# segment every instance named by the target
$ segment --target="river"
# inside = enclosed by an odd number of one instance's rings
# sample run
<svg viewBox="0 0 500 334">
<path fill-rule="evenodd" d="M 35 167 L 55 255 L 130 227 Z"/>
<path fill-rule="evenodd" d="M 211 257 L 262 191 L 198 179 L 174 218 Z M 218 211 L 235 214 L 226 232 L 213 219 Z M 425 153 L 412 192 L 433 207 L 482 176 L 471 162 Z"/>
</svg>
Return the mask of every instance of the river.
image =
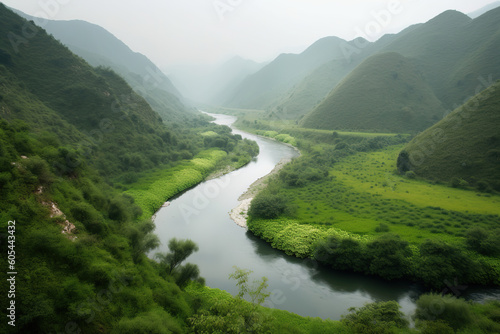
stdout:
<svg viewBox="0 0 500 334">
<path fill-rule="evenodd" d="M 219 178 L 204 182 L 171 201 L 170 206 L 160 209 L 155 218 L 156 232 L 162 243 L 157 252 L 168 252 L 167 241 L 174 237 L 181 239 L 192 239 L 199 247 L 200 251 L 190 256 L 187 261 L 197 265 L 208 286 L 225 290 L 235 295 L 238 291 L 233 280 L 227 278 L 234 271 L 233 266 L 252 270 L 251 279 L 258 279 L 265 275 L 268 279 L 270 295 L 264 306 L 287 310 L 300 315 L 336 320 L 340 319 L 342 314 L 347 314 L 350 307 L 359 307 L 369 302 L 395 300 L 400 304 L 404 313 L 411 316 L 415 309 L 415 301 L 423 291 L 418 285 L 407 282 L 389 282 L 379 279 L 356 274 L 339 272 L 320 267 L 313 261 L 300 259 L 284 254 L 235 224 L 228 213 L 239 204 L 238 199 L 255 180 L 269 173 L 282 158 L 295 158 L 298 154 L 293 148 L 278 142 L 234 129 L 234 133 L 257 142 L 260 148 L 260 153 L 257 158 L 244 167 Z M 489 296 L 500 299 L 500 290 L 476 289 L 467 292 L 473 300 L 482 300 Z M 216 124 L 230 125 L 237 119 L 233 116 L 221 115 L 214 115 Z"/>
</svg>

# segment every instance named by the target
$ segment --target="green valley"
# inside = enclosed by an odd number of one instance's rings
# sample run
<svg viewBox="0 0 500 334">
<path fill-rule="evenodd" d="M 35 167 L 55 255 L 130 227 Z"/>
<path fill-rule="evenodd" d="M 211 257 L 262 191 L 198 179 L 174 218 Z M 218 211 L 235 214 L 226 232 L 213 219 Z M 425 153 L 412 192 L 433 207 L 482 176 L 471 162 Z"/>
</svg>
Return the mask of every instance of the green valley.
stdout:
<svg viewBox="0 0 500 334">
<path fill-rule="evenodd" d="M 0 267 L 7 275 L 0 283 L 2 315 L 0 333 L 305 333 L 376 333 L 471 334 L 500 332 L 500 12 L 499 3 L 481 7 L 456 1 L 456 8 L 474 8 L 468 16 L 454 9 L 435 14 L 438 7 L 427 1 L 423 17 L 409 4 L 389 3 L 384 9 L 360 0 L 355 11 L 336 3 L 312 5 L 301 0 L 286 5 L 217 1 L 204 7 L 182 2 L 101 4 L 99 8 L 87 1 L 39 1 L 27 15 L 0 2 L 0 227 Z M 350 20 L 357 38 L 317 37 L 326 30 L 334 32 Z M 369 18 L 361 27 L 354 18 L 365 10 Z M 408 12 L 426 23 L 407 21 Z M 406 29 L 393 33 L 403 23 Z M 354 35 L 346 29 L 341 36 Z"/>
</svg>

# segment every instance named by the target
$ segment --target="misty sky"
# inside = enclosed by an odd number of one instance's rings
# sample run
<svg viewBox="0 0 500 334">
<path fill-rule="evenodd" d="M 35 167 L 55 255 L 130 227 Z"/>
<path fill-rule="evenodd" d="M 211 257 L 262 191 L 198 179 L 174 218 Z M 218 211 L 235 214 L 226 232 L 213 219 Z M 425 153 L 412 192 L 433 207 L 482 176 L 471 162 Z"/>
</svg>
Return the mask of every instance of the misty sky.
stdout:
<svg viewBox="0 0 500 334">
<path fill-rule="evenodd" d="M 373 41 L 385 33 L 398 32 L 411 24 L 425 22 L 447 9 L 455 9 L 465 13 L 472 12 L 494 1 L 492 0 L 400 0 L 363 0 L 347 1 L 325 0 L 50 0 L 1 0 L 4 4 L 34 16 L 42 16 L 56 20 L 80 19 L 103 26 L 135 51 L 146 55 L 161 68 L 168 68 L 174 65 L 198 63 L 216 63 L 226 60 L 235 55 L 258 61 L 273 60 L 280 52 L 300 52 L 321 37 L 336 36 L 349 40 L 361 35 Z M 375 13 L 382 13 L 377 19 Z"/>
</svg>

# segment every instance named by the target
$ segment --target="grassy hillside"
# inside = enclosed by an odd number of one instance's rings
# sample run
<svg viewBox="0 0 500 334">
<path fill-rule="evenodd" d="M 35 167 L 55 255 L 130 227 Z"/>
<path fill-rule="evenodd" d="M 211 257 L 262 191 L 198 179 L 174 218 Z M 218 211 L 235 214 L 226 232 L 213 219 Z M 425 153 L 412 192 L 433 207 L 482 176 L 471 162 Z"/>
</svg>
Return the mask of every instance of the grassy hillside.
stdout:
<svg viewBox="0 0 500 334">
<path fill-rule="evenodd" d="M 378 52 L 392 41 L 397 35 L 386 35 L 375 43 L 369 42 L 361 37 L 341 45 L 344 53 L 344 57 L 333 60 L 317 68 L 301 81 L 294 86 L 287 94 L 282 97 L 277 106 L 272 108 L 270 113 L 274 113 L 275 118 L 296 120 L 305 115 L 320 103 L 332 90 L 347 75 L 363 61 L 370 56 Z M 402 32 L 401 35 L 406 32 Z"/>
<path fill-rule="evenodd" d="M 500 121 L 500 81 L 476 96 L 435 125 L 417 136 L 405 148 L 398 160 L 398 167 L 400 171 L 405 172 L 409 170 L 424 178 L 439 181 L 449 182 L 453 181 L 454 186 L 465 186 L 469 184 L 483 190 L 500 189 L 500 139 L 499 135 Z"/>
<path fill-rule="evenodd" d="M 444 112 L 440 102 L 435 96 L 411 60 L 396 53 L 386 53 L 373 56 L 366 60 L 341 82 L 322 103 L 303 119 L 301 125 L 309 128 L 351 130 L 371 130 L 391 132 L 404 132 L 422 130 L 434 123 Z"/>
<path fill-rule="evenodd" d="M 393 51 L 416 60 L 419 69 L 427 79 L 437 97 L 442 101 L 446 108 L 453 109 L 460 105 L 468 98 L 478 93 L 477 87 L 487 88 L 479 78 L 483 77 L 486 81 L 490 75 L 495 79 L 500 76 L 500 60 L 492 55 L 498 50 L 497 35 L 500 30 L 500 8 L 496 8 L 473 20 L 464 14 L 456 11 L 447 11 L 439 15 L 428 22 L 419 26 L 404 36 L 400 36 L 387 46 L 383 51 Z"/>
</svg>

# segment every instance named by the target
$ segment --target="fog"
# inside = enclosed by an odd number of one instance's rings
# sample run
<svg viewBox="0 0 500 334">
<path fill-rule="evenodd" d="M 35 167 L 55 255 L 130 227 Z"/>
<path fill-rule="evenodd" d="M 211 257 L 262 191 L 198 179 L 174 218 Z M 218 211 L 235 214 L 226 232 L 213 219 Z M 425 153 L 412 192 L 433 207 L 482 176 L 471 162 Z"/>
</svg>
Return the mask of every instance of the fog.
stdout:
<svg viewBox="0 0 500 334">
<path fill-rule="evenodd" d="M 326 36 L 336 36 L 349 40 L 364 34 L 366 39 L 373 41 L 385 33 L 396 33 L 412 24 L 424 22 L 448 9 L 454 9 L 468 13 L 489 4 L 493 0 L 443 0 L 439 1 L 421 0 L 367 0 L 347 1 L 313 0 L 151 0 L 144 1 L 119 0 L 2 0 L 4 4 L 31 15 L 57 20 L 78 19 L 101 25 L 136 51 L 146 55 L 161 68 L 167 69 L 180 65 L 223 63 L 236 55 L 259 62 L 271 60 L 281 52 L 300 52 L 317 40 Z"/>
<path fill-rule="evenodd" d="M 347 1 L 313 0 L 152 0 L 145 1 L 119 0 L 33 0 L 29 1 L 3 0 L 4 4 L 33 16 L 54 20 L 83 20 L 102 26 L 134 50 L 145 55 L 167 74 L 182 93 L 194 100 L 203 101 L 210 97 L 217 99 L 217 92 L 258 69 L 275 58 L 281 53 L 299 53 L 319 39 L 328 36 L 337 36 L 347 40 L 361 37 L 374 42 L 386 33 L 397 33 L 413 24 L 426 22 L 446 10 L 454 9 L 467 14 L 490 4 L 493 0 L 444 0 L 438 2 L 427 0 L 367 0 Z"/>
</svg>

